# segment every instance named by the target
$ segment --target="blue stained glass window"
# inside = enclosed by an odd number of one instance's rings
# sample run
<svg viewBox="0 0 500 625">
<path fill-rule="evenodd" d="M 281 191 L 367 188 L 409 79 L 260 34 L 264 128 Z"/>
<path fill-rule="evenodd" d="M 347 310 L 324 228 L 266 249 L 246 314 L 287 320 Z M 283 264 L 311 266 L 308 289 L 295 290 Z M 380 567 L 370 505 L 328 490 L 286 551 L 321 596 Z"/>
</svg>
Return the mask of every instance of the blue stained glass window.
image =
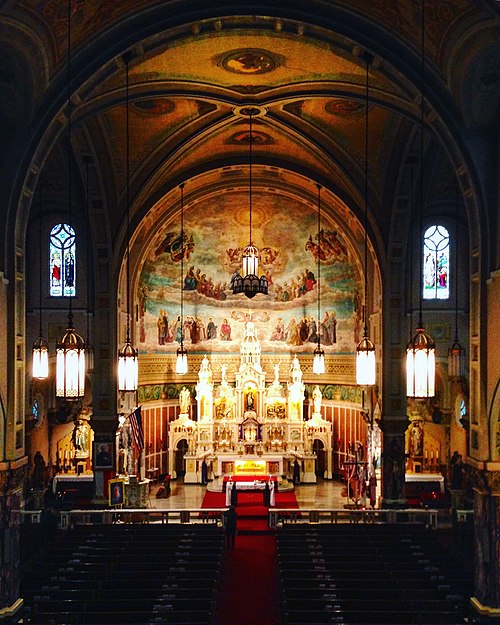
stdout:
<svg viewBox="0 0 500 625">
<path fill-rule="evenodd" d="M 76 239 L 74 230 L 67 224 L 59 224 L 53 227 L 50 234 L 50 252 L 49 254 L 50 296 L 60 296 L 71 297 L 76 295 Z"/>
<path fill-rule="evenodd" d="M 423 299 L 449 299 L 449 284 L 450 280 L 449 271 L 450 260 L 449 255 L 449 250 L 450 240 L 448 230 L 443 226 L 437 225 L 433 225 L 426 230 L 424 235 L 423 256 Z"/>
</svg>

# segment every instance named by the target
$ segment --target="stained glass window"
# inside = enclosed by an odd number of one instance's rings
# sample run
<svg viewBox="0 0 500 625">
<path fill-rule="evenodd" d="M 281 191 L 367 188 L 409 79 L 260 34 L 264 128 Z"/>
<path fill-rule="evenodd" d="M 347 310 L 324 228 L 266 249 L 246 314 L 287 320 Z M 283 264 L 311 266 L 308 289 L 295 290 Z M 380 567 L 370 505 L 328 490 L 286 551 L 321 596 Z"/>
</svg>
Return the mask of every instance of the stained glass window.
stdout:
<svg viewBox="0 0 500 625">
<path fill-rule="evenodd" d="M 450 242 L 448 230 L 444 226 L 438 225 L 433 225 L 426 230 L 424 235 L 423 258 L 423 299 L 449 299 L 449 283 L 450 279 L 449 272 L 449 248 Z"/>
<path fill-rule="evenodd" d="M 76 278 L 76 240 L 75 233 L 72 227 L 67 224 L 59 224 L 53 227 L 50 234 L 50 249 L 49 258 L 50 265 L 49 269 L 50 275 L 50 295 L 70 297 L 76 294 L 75 282 Z"/>
</svg>

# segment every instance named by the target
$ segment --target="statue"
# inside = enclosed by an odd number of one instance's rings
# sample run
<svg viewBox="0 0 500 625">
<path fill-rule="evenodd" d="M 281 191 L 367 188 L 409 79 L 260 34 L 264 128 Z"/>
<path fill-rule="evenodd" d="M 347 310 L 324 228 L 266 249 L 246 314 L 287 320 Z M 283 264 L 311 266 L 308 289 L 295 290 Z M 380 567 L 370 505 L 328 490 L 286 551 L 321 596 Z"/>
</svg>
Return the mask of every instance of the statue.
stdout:
<svg viewBox="0 0 500 625">
<path fill-rule="evenodd" d="M 316 385 L 314 389 L 312 394 L 313 400 L 313 414 L 321 414 L 322 394 L 322 393 L 318 385 Z"/>
<path fill-rule="evenodd" d="M 279 371 L 280 365 L 279 363 L 274 365 L 274 371 L 275 375 L 273 383 L 273 386 L 279 386 Z"/>
<path fill-rule="evenodd" d="M 301 384 L 302 382 L 302 373 L 299 361 L 296 355 L 295 355 L 293 360 L 291 364 L 290 372 L 292 380 L 292 383 L 297 383 Z"/>
<path fill-rule="evenodd" d="M 200 367 L 199 374 L 199 378 L 200 382 L 203 381 L 209 384 L 212 382 L 212 371 L 209 360 L 205 354 Z"/>
<path fill-rule="evenodd" d="M 191 397 L 190 392 L 184 385 L 179 394 L 180 410 L 180 414 L 189 414 L 189 409 L 191 401 Z"/>
<path fill-rule="evenodd" d="M 411 428 L 410 437 L 410 457 L 419 457 L 423 456 L 423 440 L 424 432 L 419 421 L 414 421 Z"/>
<path fill-rule="evenodd" d="M 88 442 L 88 430 L 85 421 L 78 419 L 75 423 L 71 439 L 78 456 L 85 456 L 88 452 L 89 447 Z"/>
</svg>

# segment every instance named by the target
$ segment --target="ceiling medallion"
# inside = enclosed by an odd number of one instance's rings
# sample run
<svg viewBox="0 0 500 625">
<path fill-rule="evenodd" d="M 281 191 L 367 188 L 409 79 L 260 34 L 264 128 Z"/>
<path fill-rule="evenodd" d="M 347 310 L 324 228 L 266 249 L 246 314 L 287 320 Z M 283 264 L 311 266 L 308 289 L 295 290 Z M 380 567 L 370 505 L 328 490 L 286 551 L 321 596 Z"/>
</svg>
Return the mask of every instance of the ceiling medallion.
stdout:
<svg viewBox="0 0 500 625">
<path fill-rule="evenodd" d="M 250 141 L 250 134 L 248 130 L 244 130 L 233 133 L 227 140 L 227 144 L 234 145 L 249 145 Z M 259 131 L 252 130 L 252 141 L 254 145 L 269 145 L 274 143 L 274 141 L 270 135 L 266 133 Z"/>
<path fill-rule="evenodd" d="M 268 73 L 279 67 L 282 63 L 278 56 L 266 50 L 250 48 L 240 49 L 229 52 L 220 58 L 218 65 L 226 70 L 234 73 L 247 75 Z"/>
<path fill-rule="evenodd" d="M 347 115 L 359 113 L 363 112 L 364 108 L 363 103 L 356 100 L 349 99 L 343 98 L 336 98 L 328 101 L 325 106 L 325 110 L 330 114 L 335 115 Z"/>
<path fill-rule="evenodd" d="M 153 116 L 161 116 L 170 113 L 175 110 L 175 103 L 171 100 L 167 98 L 149 98 L 147 99 L 140 99 L 132 103 L 132 107 L 138 112 L 144 115 Z"/>
</svg>

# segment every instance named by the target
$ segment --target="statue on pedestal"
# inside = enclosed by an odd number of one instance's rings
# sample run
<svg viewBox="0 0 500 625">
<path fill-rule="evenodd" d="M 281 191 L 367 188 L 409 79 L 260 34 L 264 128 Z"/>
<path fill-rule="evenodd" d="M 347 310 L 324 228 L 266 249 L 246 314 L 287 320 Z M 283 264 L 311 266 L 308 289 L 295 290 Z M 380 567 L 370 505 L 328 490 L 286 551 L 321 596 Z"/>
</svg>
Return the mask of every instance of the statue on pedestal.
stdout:
<svg viewBox="0 0 500 625">
<path fill-rule="evenodd" d="M 189 409 L 191 401 L 191 397 L 190 392 L 184 385 L 179 394 L 180 414 L 189 414 Z"/>
<path fill-rule="evenodd" d="M 316 414 L 321 416 L 322 394 L 322 393 L 318 385 L 316 385 L 314 389 L 312 394 L 313 400 L 313 414 L 317 415 Z"/>
</svg>

